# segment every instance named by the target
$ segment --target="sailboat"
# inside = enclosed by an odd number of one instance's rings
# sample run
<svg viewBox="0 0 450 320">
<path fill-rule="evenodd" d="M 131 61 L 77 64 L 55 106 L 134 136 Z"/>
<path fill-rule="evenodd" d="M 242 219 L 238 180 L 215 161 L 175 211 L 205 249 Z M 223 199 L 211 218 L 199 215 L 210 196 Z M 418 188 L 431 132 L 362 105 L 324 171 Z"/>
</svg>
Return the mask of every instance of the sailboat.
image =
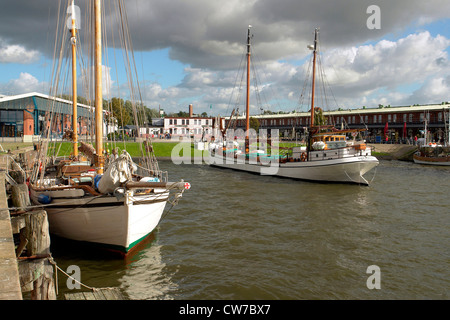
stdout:
<svg viewBox="0 0 450 320">
<path fill-rule="evenodd" d="M 107 156 L 103 148 L 103 116 L 102 75 L 101 0 L 94 0 L 95 70 L 95 147 L 85 142 L 78 143 L 77 130 L 77 89 L 76 72 L 77 18 L 74 3 L 69 7 L 68 12 L 71 16 L 71 29 L 72 61 L 73 123 L 71 131 L 66 131 L 65 136 L 70 138 L 73 144 L 73 152 L 70 159 L 53 164 L 53 173 L 46 172 L 49 166 L 47 154 L 48 139 L 43 139 L 40 146 L 41 152 L 35 164 L 29 183 L 30 197 L 34 204 L 42 206 L 48 213 L 50 233 L 59 237 L 92 245 L 119 253 L 124 256 L 135 250 L 157 227 L 163 215 L 167 202 L 176 204 L 184 191 L 190 188 L 190 184 L 186 182 L 168 182 L 167 173 L 160 170 L 153 152 L 151 141 L 144 141 L 148 166 L 144 167 L 134 161 L 126 151 L 119 155 Z"/>
<path fill-rule="evenodd" d="M 316 56 L 318 49 L 318 29 L 315 29 L 314 45 L 308 46 L 313 52 L 312 93 L 310 122 L 306 147 L 292 147 L 285 155 L 281 155 L 276 152 L 265 153 L 258 149 L 259 145 L 251 152 L 249 137 L 249 103 L 251 40 L 249 27 L 247 39 L 247 90 L 246 113 L 246 133 L 244 151 L 226 139 L 227 134 L 225 129 L 222 133 L 223 143 L 212 143 L 210 152 L 211 156 L 210 162 L 212 166 L 250 172 L 263 175 L 267 174 L 282 177 L 319 182 L 352 183 L 352 184 L 369 185 L 369 181 L 363 176 L 368 172 L 376 167 L 379 163 L 376 157 L 372 156 L 370 147 L 363 142 L 347 141 L 346 135 L 351 133 L 354 137 L 360 129 L 354 130 L 340 130 L 331 126 L 325 126 L 314 123 L 315 115 L 314 97 Z M 269 145 L 271 140 L 266 140 Z M 277 151 L 276 145 L 273 150 Z"/>
<path fill-rule="evenodd" d="M 448 116 L 449 118 L 446 127 L 446 134 L 447 136 L 445 140 L 444 144 L 438 144 L 427 140 L 428 135 L 427 132 L 427 117 L 424 118 L 425 124 L 425 143 L 418 146 L 418 150 L 413 155 L 413 161 L 418 164 L 430 165 L 445 166 L 450 166 L 450 110 Z"/>
</svg>

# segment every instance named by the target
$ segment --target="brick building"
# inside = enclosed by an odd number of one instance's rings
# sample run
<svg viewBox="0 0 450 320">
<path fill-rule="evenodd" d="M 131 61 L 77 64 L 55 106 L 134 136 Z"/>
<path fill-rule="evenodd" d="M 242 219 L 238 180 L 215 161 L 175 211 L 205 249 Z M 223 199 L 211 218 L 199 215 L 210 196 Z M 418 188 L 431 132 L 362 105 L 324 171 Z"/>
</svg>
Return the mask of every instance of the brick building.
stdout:
<svg viewBox="0 0 450 320">
<path fill-rule="evenodd" d="M 441 104 L 437 105 L 421 105 L 401 107 L 386 107 L 374 108 L 352 109 L 322 112 L 328 124 L 333 124 L 339 128 L 366 128 L 367 132 L 366 139 L 371 142 L 381 142 L 380 139 L 385 140 L 385 132 L 390 142 L 404 142 L 408 139 L 412 139 L 416 135 L 420 136 L 425 127 L 425 120 L 427 120 L 427 128 L 431 135 L 431 138 L 437 140 L 445 138 L 448 132 L 450 104 Z M 305 128 L 309 127 L 310 119 L 310 112 L 301 112 L 297 113 L 262 115 L 250 116 L 259 120 L 260 128 L 271 130 L 277 128 L 284 137 L 291 137 L 297 132 L 297 136 L 301 135 Z M 241 116 L 236 121 L 236 128 L 245 128 L 245 117 Z M 229 117 L 226 122 L 230 121 Z"/>
<path fill-rule="evenodd" d="M 51 129 L 51 134 L 56 138 L 61 137 L 65 129 L 72 129 L 72 101 L 56 98 L 43 94 L 32 92 L 32 93 L 10 96 L 0 96 L 0 141 L 30 142 L 37 139 L 45 130 L 50 124 L 49 118 L 52 122 Z M 78 121 L 78 132 L 81 139 L 83 135 L 89 134 L 93 117 L 93 109 L 89 106 L 83 104 L 77 103 Z M 104 133 L 106 134 L 107 127 L 105 123 L 104 128 Z"/>
</svg>

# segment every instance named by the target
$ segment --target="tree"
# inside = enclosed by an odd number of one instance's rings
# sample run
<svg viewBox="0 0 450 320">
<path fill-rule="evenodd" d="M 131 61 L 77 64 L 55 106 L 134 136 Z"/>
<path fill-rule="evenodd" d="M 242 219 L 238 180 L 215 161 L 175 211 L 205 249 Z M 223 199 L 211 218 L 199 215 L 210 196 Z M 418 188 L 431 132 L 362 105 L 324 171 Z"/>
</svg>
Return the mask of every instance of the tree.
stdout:
<svg viewBox="0 0 450 320">
<path fill-rule="evenodd" d="M 256 118 L 250 117 L 249 122 L 250 128 L 254 129 L 257 133 L 259 131 L 260 123 L 258 119 Z"/>
<path fill-rule="evenodd" d="M 131 106 L 131 102 L 127 101 L 128 102 L 124 102 L 124 100 L 120 98 L 112 98 L 110 102 L 111 106 L 112 114 L 117 120 L 119 126 L 124 126 L 130 123 L 132 113 Z M 131 110 L 126 110 L 129 108 Z"/>
<path fill-rule="evenodd" d="M 314 125 L 317 126 L 322 126 L 327 125 L 327 120 L 325 116 L 324 117 L 323 112 L 321 108 L 316 107 L 315 109 L 314 116 Z"/>
</svg>

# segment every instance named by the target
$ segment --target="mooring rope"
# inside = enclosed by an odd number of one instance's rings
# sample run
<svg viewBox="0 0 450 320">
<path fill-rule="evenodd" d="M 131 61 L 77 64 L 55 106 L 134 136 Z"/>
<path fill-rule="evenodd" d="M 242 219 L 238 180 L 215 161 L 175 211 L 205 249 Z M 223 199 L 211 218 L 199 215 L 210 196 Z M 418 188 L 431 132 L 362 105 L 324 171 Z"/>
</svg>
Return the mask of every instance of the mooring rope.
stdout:
<svg viewBox="0 0 450 320">
<path fill-rule="evenodd" d="M 49 256 L 48 260 L 53 266 L 54 264 L 55 269 L 60 271 L 69 278 L 74 281 L 86 288 L 95 292 L 96 288 L 88 286 L 84 284 L 70 275 L 68 274 L 57 265 L 53 258 L 53 257 Z M 58 286 L 57 277 L 57 273 L 55 270 L 55 283 L 56 293 L 58 296 Z"/>
</svg>

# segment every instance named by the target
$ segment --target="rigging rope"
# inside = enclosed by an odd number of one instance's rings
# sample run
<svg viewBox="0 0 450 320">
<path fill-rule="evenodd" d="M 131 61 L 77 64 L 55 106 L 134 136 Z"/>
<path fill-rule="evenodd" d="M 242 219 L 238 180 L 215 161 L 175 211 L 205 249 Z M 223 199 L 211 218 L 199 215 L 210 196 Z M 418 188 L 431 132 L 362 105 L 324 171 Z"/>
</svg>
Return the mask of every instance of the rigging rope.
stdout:
<svg viewBox="0 0 450 320">
<path fill-rule="evenodd" d="M 116 36 L 118 37 L 122 50 L 129 91 L 133 119 L 136 126 L 136 136 L 141 137 L 141 125 L 147 121 L 141 86 L 138 80 L 138 73 L 128 23 L 128 18 L 126 10 L 126 2 L 122 0 L 117 0 L 113 2 L 105 2 L 102 12 L 103 27 L 102 32 L 104 61 L 103 72 L 106 84 L 104 88 L 109 99 L 112 91 L 109 74 L 110 66 L 108 51 L 108 39 L 111 38 L 116 69 L 118 99 L 119 103 L 118 110 L 124 115 L 128 106 L 123 103 L 120 97 L 119 71 L 117 66 L 116 45 Z M 70 91 L 71 83 L 69 83 L 71 62 L 69 34 L 66 27 L 66 22 L 70 14 L 66 9 L 71 4 L 71 0 L 58 3 L 53 60 L 49 96 L 59 97 L 62 93 Z M 85 8 L 85 12 L 79 19 L 84 21 L 83 28 L 77 32 L 76 52 L 79 58 L 77 64 L 80 65 L 81 90 L 87 98 L 87 104 L 91 104 L 93 93 L 93 64 L 94 41 L 91 36 L 93 29 L 94 16 L 93 11 L 93 2 L 88 2 Z M 62 110 L 63 104 L 55 100 L 49 100 L 44 122 L 46 131 L 42 133 L 41 150 L 37 163 L 47 164 L 50 138 L 56 132 L 63 132 L 66 121 L 65 116 L 60 116 L 69 112 Z M 139 142 L 140 151 L 144 162 L 147 167 L 155 172 L 161 172 L 152 147 L 145 147 Z M 88 114 L 85 118 L 86 122 L 86 130 L 93 142 L 94 132 L 94 108 L 90 108 Z M 112 99 L 104 101 L 105 111 L 114 116 Z M 38 177 L 43 178 L 44 170 L 39 174 L 38 164 L 33 171 L 32 181 L 36 181 Z M 116 147 L 116 137 L 113 135 L 112 148 Z M 107 117 L 108 122 L 112 123 L 113 117 Z M 150 136 L 147 143 L 151 146 Z M 87 60 L 84 54 L 88 54 L 89 58 Z M 122 128 L 126 124 L 121 122 Z M 127 144 L 124 140 L 124 149 Z M 114 31 L 117 26 L 118 32 Z"/>
</svg>

